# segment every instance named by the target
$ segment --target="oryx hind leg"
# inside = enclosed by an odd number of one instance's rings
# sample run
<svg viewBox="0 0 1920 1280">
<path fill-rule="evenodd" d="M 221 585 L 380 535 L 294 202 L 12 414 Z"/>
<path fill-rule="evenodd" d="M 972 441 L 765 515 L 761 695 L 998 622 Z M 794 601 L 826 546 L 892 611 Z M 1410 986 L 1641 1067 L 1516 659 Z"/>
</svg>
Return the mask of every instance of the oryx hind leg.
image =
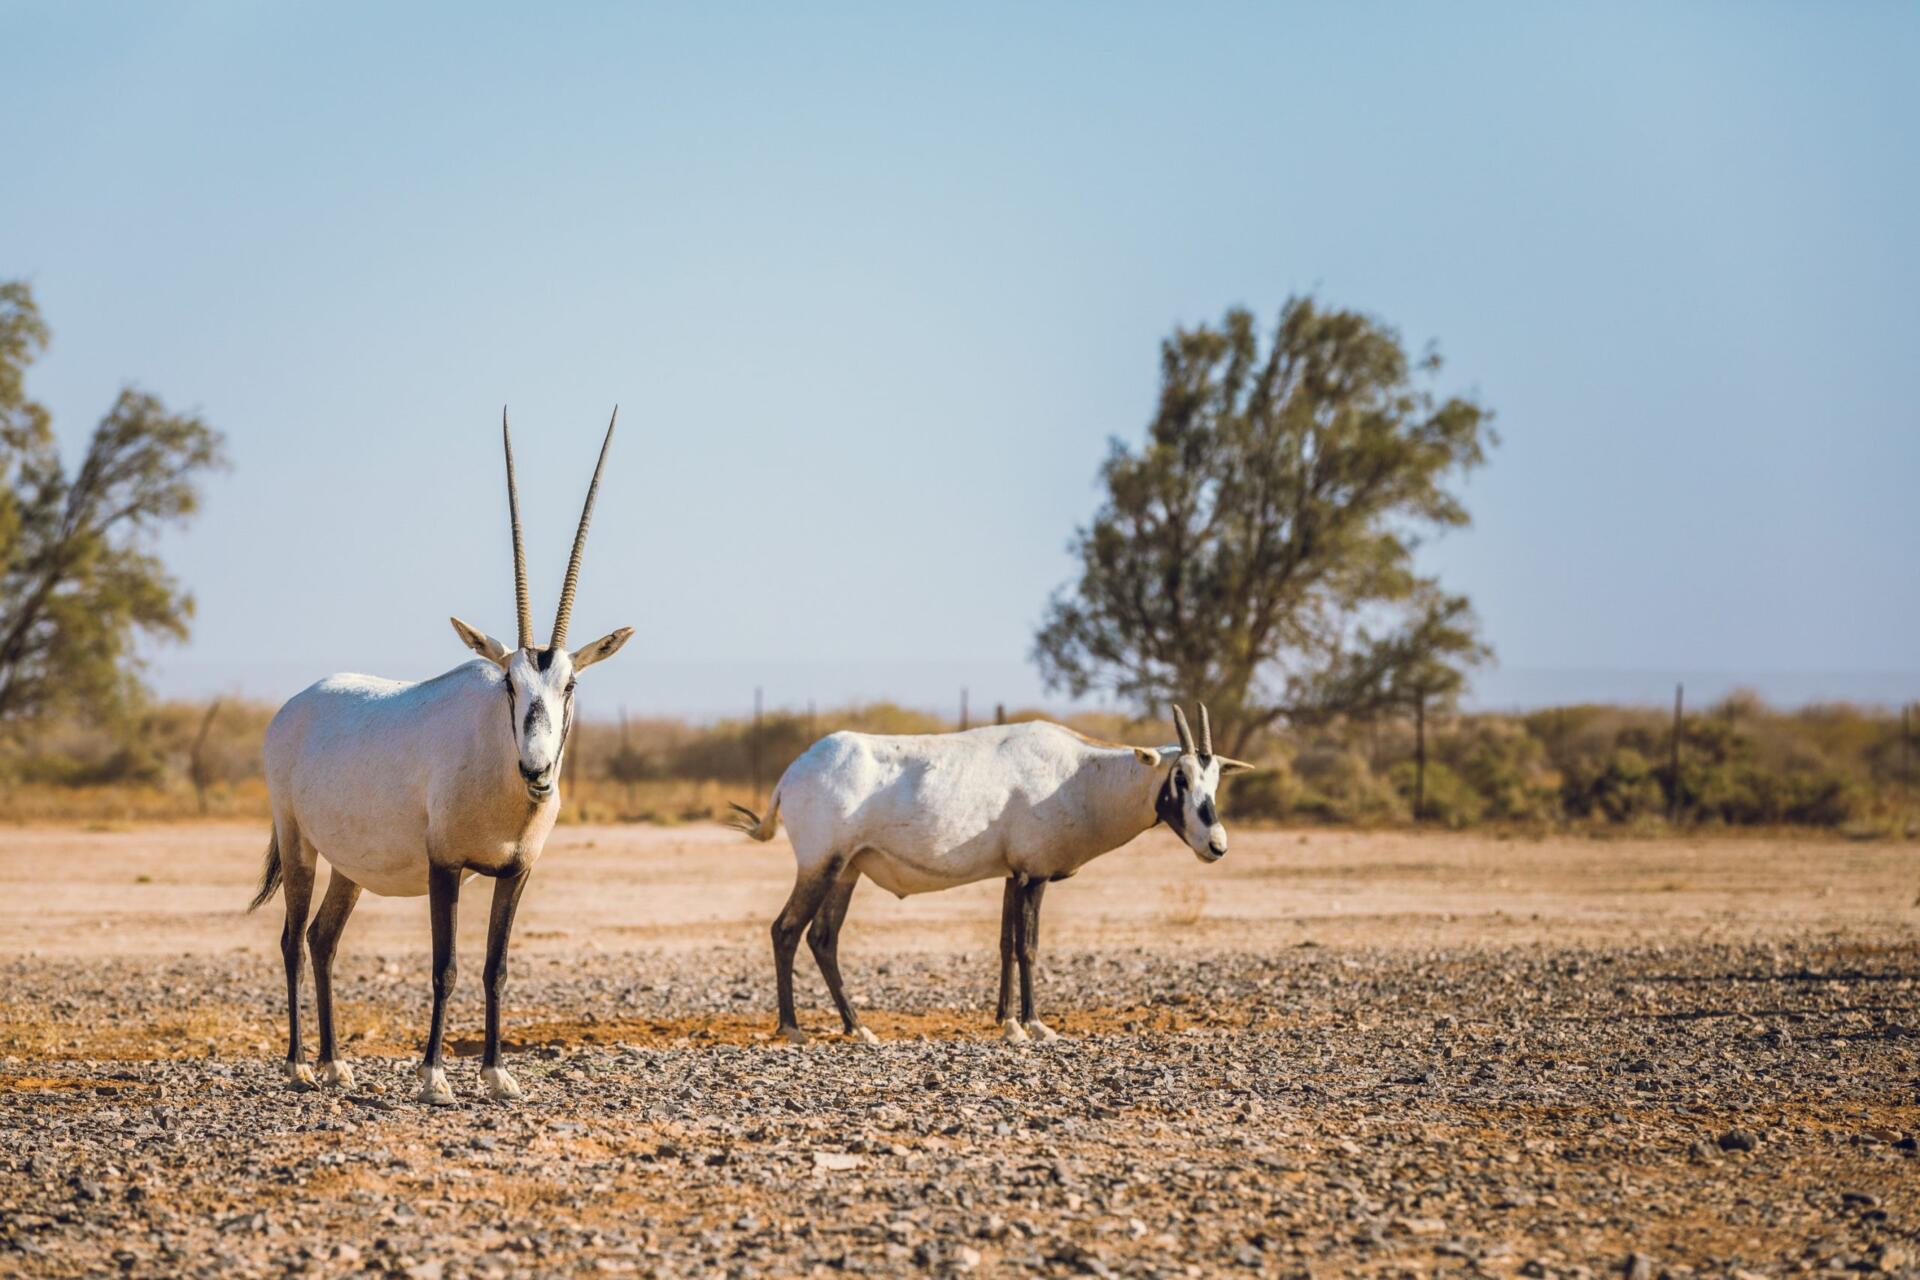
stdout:
<svg viewBox="0 0 1920 1280">
<path fill-rule="evenodd" d="M 837 958 L 839 935 L 853 893 L 860 879 L 860 871 L 851 866 L 843 870 L 830 889 L 807 931 L 808 943 L 842 1020 L 845 1032 L 849 1037 L 870 1044 L 877 1043 L 877 1039 L 869 1029 L 862 1025 L 846 994 Z"/>
<path fill-rule="evenodd" d="M 807 1038 L 797 1025 L 793 991 L 793 960 L 801 936 L 818 913 L 846 865 L 846 857 L 837 855 L 811 866 L 802 865 L 797 874 L 795 885 L 784 907 L 770 928 L 775 962 L 778 1012 L 777 1034 L 793 1044 L 804 1044 Z"/>
<path fill-rule="evenodd" d="M 337 1054 L 331 971 L 340 935 L 357 902 L 362 888 L 335 868 L 330 870 L 325 896 L 307 931 L 307 942 L 312 964 L 319 1032 L 319 1083 L 348 1090 L 355 1084 L 351 1066 Z"/>
<path fill-rule="evenodd" d="M 286 980 L 289 1029 L 285 1071 L 290 1087 L 310 1090 L 316 1083 L 312 1068 L 305 1062 L 301 1039 L 301 982 L 303 962 L 303 937 L 310 905 L 317 859 L 314 849 L 302 839 L 294 823 L 276 820 L 276 835 L 281 863 L 282 890 L 286 914 L 280 939 Z"/>
</svg>

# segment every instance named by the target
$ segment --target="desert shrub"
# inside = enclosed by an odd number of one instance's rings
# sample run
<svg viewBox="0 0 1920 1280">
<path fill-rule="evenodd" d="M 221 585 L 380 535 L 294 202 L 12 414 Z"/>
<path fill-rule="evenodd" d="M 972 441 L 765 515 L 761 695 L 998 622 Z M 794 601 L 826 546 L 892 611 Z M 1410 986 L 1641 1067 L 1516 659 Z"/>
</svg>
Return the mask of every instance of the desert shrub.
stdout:
<svg viewBox="0 0 1920 1280">
<path fill-rule="evenodd" d="M 1534 821 L 1557 815 L 1558 801 L 1554 791 L 1555 775 L 1546 766 L 1546 746 L 1528 732 L 1524 724 L 1505 718 L 1488 717 L 1470 720 L 1441 741 L 1439 756 L 1479 798 L 1479 817 L 1488 819 Z"/>
<path fill-rule="evenodd" d="M 1614 822 L 1630 821 L 1662 812 L 1667 797 L 1646 757 L 1631 747 L 1619 746 L 1599 761 L 1583 757 L 1570 763 L 1564 772 L 1561 794 L 1562 806 L 1569 817 L 1583 818 L 1595 817 Z"/>
<path fill-rule="evenodd" d="M 1300 751 L 1291 761 L 1291 771 L 1299 784 L 1292 794 L 1292 809 L 1298 815 L 1330 822 L 1372 822 L 1401 819 L 1406 812 L 1389 780 L 1375 774 L 1365 757 L 1354 751 L 1334 745 L 1320 745 Z"/>
<path fill-rule="evenodd" d="M 1301 785 L 1287 762 L 1281 761 L 1256 772 L 1234 776 L 1221 785 L 1219 806 L 1224 822 L 1238 821 L 1284 821 L 1298 812 Z"/>
<path fill-rule="evenodd" d="M 1462 776 L 1441 760 L 1429 759 L 1425 773 L 1422 818 L 1456 829 L 1468 826 L 1479 820 L 1486 809 L 1484 800 Z M 1408 813 L 1412 813 L 1417 770 L 1416 761 L 1404 760 L 1396 763 L 1388 770 L 1388 778 Z"/>
</svg>

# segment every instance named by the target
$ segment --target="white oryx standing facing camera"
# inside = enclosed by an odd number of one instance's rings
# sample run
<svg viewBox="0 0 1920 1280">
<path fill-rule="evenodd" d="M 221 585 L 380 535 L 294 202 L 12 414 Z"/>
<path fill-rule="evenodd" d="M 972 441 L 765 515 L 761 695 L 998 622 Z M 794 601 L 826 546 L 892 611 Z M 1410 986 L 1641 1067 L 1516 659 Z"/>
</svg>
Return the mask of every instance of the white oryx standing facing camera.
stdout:
<svg viewBox="0 0 1920 1280">
<path fill-rule="evenodd" d="M 1180 746 L 1150 749 L 1096 742 L 1060 725 L 1035 722 L 945 734 L 883 736 L 840 731 L 820 740 L 791 765 L 777 784 L 765 819 L 738 805 L 738 828 L 760 842 L 772 839 L 784 814 L 797 862 L 796 885 L 772 927 L 780 1035 L 801 1044 L 793 1002 L 793 958 L 803 929 L 849 1036 L 873 1042 L 845 995 L 837 961 L 838 933 L 859 878 L 864 875 L 900 897 L 1005 877 L 996 1019 L 1009 1040 L 1057 1037 L 1035 1014 L 1032 971 L 1038 944 L 1038 916 L 1044 888 L 1163 821 L 1205 862 L 1215 862 L 1228 851 L 1215 803 L 1220 777 L 1252 766 L 1213 754 L 1208 713 L 1201 705 L 1201 738 L 1197 745 L 1182 711 L 1173 708 Z M 1015 961 L 1020 979 L 1020 1017 L 1009 1016 Z"/>
<path fill-rule="evenodd" d="M 451 622 L 464 643 L 482 657 L 425 682 L 408 683 L 352 674 L 329 677 L 295 696 L 277 713 L 266 733 L 264 754 L 274 829 L 254 909 L 284 885 L 287 917 L 281 939 L 289 1000 L 288 1079 L 297 1087 L 312 1087 L 315 1073 L 302 1059 L 299 1004 L 302 938 L 319 858 L 332 866 L 324 899 L 305 937 L 311 948 L 320 1040 L 320 1081 L 351 1089 L 352 1070 L 336 1055 L 330 969 L 339 936 L 361 893 L 430 897 L 433 1006 L 422 1067 L 420 1100 L 443 1105 L 455 1101 L 442 1064 L 445 1006 L 455 981 L 455 918 L 461 882 L 475 873 L 495 878 L 485 971 L 486 1021 L 482 1077 L 491 1098 L 519 1097 L 519 1086 L 500 1062 L 500 1003 L 505 986 L 507 945 L 518 901 L 558 814 L 560 767 L 574 717 L 574 676 L 618 651 L 632 633 L 625 627 L 570 653 L 565 643 L 589 522 L 614 426 L 610 420 L 576 533 L 550 642 L 540 647 L 534 638 L 510 436 L 502 410 L 516 589 L 518 644 L 513 650 L 455 617 Z"/>
</svg>

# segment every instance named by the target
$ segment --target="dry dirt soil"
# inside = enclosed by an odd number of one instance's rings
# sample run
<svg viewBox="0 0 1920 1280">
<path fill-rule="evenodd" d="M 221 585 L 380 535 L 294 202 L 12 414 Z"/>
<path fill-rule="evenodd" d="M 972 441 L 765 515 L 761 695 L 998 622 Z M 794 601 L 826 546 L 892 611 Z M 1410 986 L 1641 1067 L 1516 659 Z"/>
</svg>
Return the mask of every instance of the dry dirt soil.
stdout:
<svg viewBox="0 0 1920 1280">
<path fill-rule="evenodd" d="M 791 883 L 785 840 L 759 847 L 717 828 L 563 828 L 550 843 L 521 911 L 506 1026 L 524 1101 L 488 1104 L 476 1079 L 486 882 L 473 882 L 462 924 L 463 979 L 452 1009 L 456 1108 L 415 1104 L 411 1070 L 428 1000 L 424 900 L 363 900 L 341 945 L 341 1030 L 359 1076 L 353 1091 L 289 1092 L 278 1070 L 284 1035 L 278 904 L 244 915 L 266 834 L 252 825 L 0 829 L 0 1275 L 329 1275 L 1040 1273 L 1066 1275 L 1626 1275 L 1920 1274 L 1920 847 L 1780 838 L 1638 841 L 1236 831 L 1230 857 L 1207 868 L 1158 831 L 1048 891 L 1043 922 L 1041 1010 L 1066 1038 L 1022 1047 L 996 1040 L 989 1007 L 997 963 L 998 885 L 900 902 L 867 884 L 855 897 L 841 955 L 880 1046 L 842 1042 L 803 950 L 803 1021 L 822 1034 L 805 1049 L 773 1044 L 767 925 Z"/>
</svg>

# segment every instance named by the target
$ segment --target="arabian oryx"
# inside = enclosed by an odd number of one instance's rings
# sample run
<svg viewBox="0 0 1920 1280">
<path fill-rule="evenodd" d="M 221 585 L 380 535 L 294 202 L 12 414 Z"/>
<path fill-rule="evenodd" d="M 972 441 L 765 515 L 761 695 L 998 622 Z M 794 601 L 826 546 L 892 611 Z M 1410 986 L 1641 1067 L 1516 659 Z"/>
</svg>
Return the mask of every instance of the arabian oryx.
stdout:
<svg viewBox="0 0 1920 1280">
<path fill-rule="evenodd" d="M 420 1101 L 442 1105 L 455 1101 L 442 1064 L 445 1007 L 456 978 L 455 921 L 461 883 L 474 873 L 494 878 L 485 972 L 486 1020 L 482 1078 L 491 1098 L 517 1098 L 520 1089 L 500 1061 L 500 1004 L 505 986 L 507 946 L 518 901 L 557 817 L 562 760 L 574 718 L 575 676 L 618 651 L 633 632 L 624 627 L 579 650 L 566 649 L 567 631 L 592 511 L 614 426 L 610 421 L 577 528 L 550 641 L 541 647 L 534 637 L 510 435 L 502 412 L 518 621 L 518 644 L 512 649 L 455 617 L 450 621 L 464 643 L 482 657 L 428 681 L 408 683 L 350 674 L 331 676 L 293 697 L 266 730 L 264 754 L 274 829 L 255 909 L 284 884 L 287 915 L 281 941 L 289 999 L 288 1078 L 295 1087 L 312 1087 L 316 1078 L 302 1055 L 299 1006 L 302 938 L 319 858 L 332 866 L 323 902 L 305 936 L 312 952 L 320 1043 L 320 1081 L 351 1089 L 351 1068 L 337 1056 L 330 970 L 339 935 L 363 888 L 379 895 L 430 897 L 433 1010 L 422 1066 Z"/>
<path fill-rule="evenodd" d="M 837 960 L 838 932 L 862 874 L 901 897 L 1004 876 L 997 1019 L 1007 1040 L 1054 1039 L 1057 1033 L 1036 1018 L 1032 988 L 1041 898 L 1048 883 L 1073 876 L 1086 863 L 1164 822 L 1208 864 L 1226 855 L 1227 837 L 1215 807 L 1219 778 L 1253 766 L 1213 754 L 1208 713 L 1202 704 L 1198 745 L 1180 708 L 1173 708 L 1180 745 L 1153 750 L 1094 741 L 1060 725 L 1038 722 L 935 735 L 883 736 L 840 731 L 818 741 L 790 766 L 776 786 L 765 819 L 740 806 L 737 827 L 759 842 L 772 839 L 784 813 L 797 863 L 796 885 L 771 929 L 776 970 L 779 1035 L 803 1044 L 793 1000 L 793 959 L 802 929 L 850 1037 L 873 1042 L 845 995 Z M 1020 1018 L 1009 1017 L 1015 959 L 1020 979 Z"/>
</svg>

